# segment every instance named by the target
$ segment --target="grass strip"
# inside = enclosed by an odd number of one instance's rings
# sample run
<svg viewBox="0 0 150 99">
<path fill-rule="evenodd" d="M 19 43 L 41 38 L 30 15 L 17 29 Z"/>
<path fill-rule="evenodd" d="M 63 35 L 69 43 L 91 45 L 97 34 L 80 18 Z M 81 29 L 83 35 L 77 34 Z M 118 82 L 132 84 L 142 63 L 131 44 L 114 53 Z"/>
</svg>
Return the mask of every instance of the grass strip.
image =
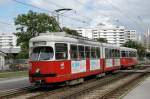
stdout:
<svg viewBox="0 0 150 99">
<path fill-rule="evenodd" d="M 26 71 L 16 71 L 14 72 L 4 72 L 0 73 L 0 78 L 6 78 L 19 77 L 23 76 L 24 77 L 28 76 L 28 72 Z"/>
</svg>

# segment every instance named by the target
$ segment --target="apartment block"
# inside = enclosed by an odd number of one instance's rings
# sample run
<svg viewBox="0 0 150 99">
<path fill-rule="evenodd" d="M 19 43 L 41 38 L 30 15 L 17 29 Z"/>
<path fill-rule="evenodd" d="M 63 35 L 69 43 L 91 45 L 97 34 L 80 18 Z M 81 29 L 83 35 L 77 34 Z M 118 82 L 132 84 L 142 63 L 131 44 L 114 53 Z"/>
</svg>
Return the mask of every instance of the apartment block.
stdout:
<svg viewBox="0 0 150 99">
<path fill-rule="evenodd" d="M 17 39 L 15 35 L 14 34 L 10 34 L 2 33 L 0 35 L 0 51 L 4 52 L 5 53 L 18 53 L 20 51 L 20 47 L 15 45 L 17 44 Z"/>
<path fill-rule="evenodd" d="M 90 38 L 95 39 L 99 38 L 103 38 L 107 39 L 108 43 L 112 44 L 119 45 L 119 46 L 125 43 L 126 41 L 131 40 L 137 40 L 137 35 L 136 30 L 128 30 L 123 26 L 119 26 L 109 27 L 102 25 L 100 25 L 94 28 L 81 28 L 75 29 L 78 31 L 79 35 Z"/>
</svg>

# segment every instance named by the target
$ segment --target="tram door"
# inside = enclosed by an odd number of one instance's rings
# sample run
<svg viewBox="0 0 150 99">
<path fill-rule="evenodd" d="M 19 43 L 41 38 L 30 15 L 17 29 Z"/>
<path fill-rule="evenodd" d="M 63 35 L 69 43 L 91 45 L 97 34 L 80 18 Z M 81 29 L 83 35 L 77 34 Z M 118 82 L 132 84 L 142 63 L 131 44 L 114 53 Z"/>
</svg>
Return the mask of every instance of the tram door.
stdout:
<svg viewBox="0 0 150 99">
<path fill-rule="evenodd" d="M 90 56 L 90 71 L 95 70 L 101 69 L 100 62 L 100 48 L 98 47 L 91 47 Z"/>
<path fill-rule="evenodd" d="M 111 49 L 107 48 L 105 48 L 105 66 L 106 68 L 113 67 L 113 60 L 111 56 L 112 52 L 111 54 Z"/>
<path fill-rule="evenodd" d="M 120 50 L 118 49 L 113 49 L 113 54 L 114 62 L 114 66 L 120 66 Z"/>
<path fill-rule="evenodd" d="M 120 53 L 119 49 L 117 49 L 105 48 L 105 61 L 106 67 L 120 66 Z"/>
<path fill-rule="evenodd" d="M 85 51 L 85 47 L 82 45 L 71 44 L 70 47 L 70 51 L 71 65 L 71 73 L 79 73 L 86 72 L 86 66 Z"/>
</svg>

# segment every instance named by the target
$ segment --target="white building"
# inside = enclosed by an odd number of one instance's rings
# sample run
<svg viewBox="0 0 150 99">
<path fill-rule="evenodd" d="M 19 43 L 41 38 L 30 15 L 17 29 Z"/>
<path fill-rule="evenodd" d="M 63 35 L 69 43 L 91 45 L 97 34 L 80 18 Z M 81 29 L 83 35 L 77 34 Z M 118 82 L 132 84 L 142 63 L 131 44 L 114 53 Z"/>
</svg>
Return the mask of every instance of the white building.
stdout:
<svg viewBox="0 0 150 99">
<path fill-rule="evenodd" d="M 97 30 L 99 31 L 93 31 L 93 38 L 106 38 L 108 42 L 109 43 L 113 44 L 120 45 L 124 43 L 125 43 L 125 28 L 123 26 L 117 27 L 109 27 L 103 26 L 105 27 L 97 27 Z"/>
<path fill-rule="evenodd" d="M 93 29 L 91 28 L 77 28 L 79 29 L 75 29 L 79 34 L 79 35 L 89 38 L 93 38 L 92 34 L 93 36 L 92 32 L 93 34 Z"/>
<path fill-rule="evenodd" d="M 15 35 L 11 34 L 6 34 L 2 33 L 4 34 L 0 34 L 0 47 L 3 48 L 8 48 L 14 46 L 12 47 L 16 47 L 16 41 L 17 39 Z"/>
<path fill-rule="evenodd" d="M 18 53 L 20 51 L 20 47 L 18 46 L 16 46 L 17 40 L 16 36 L 12 34 L 7 34 L 1 33 L 0 36 L 0 50 L 4 52 L 5 53 Z"/>
<path fill-rule="evenodd" d="M 124 31 L 126 32 L 126 40 L 134 40 L 135 41 L 139 39 L 137 35 L 136 30 L 128 30 Z"/>
<path fill-rule="evenodd" d="M 150 34 L 149 33 L 145 33 L 145 34 L 143 38 L 144 44 L 146 48 L 147 51 L 150 51 Z"/>
<path fill-rule="evenodd" d="M 126 30 L 124 26 L 113 27 L 109 27 L 102 25 L 98 26 L 96 28 L 86 29 L 75 29 L 80 33 L 78 34 L 89 38 L 95 39 L 98 38 L 106 38 L 108 43 L 119 45 L 121 45 L 127 41 L 128 40 L 135 40 L 137 38 L 136 33 L 136 31 L 134 30 Z"/>
</svg>

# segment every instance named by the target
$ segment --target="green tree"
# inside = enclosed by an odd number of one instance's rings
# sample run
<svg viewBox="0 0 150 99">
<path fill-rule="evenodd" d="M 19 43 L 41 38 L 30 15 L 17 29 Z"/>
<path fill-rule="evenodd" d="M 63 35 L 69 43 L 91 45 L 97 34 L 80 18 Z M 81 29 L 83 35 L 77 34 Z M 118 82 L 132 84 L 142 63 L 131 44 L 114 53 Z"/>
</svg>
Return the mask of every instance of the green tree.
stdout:
<svg viewBox="0 0 150 99">
<path fill-rule="evenodd" d="M 105 38 L 97 38 L 96 40 L 99 42 L 103 43 L 107 43 L 107 39 Z"/>
<path fill-rule="evenodd" d="M 31 11 L 30 11 L 26 14 L 22 14 L 18 15 L 15 19 L 15 24 L 17 28 L 15 29 L 19 32 L 14 33 L 17 37 L 17 45 L 20 45 L 21 47 L 21 51 L 18 56 L 18 58 L 28 58 L 28 51 L 29 45 L 29 41 L 31 38 L 39 35 L 39 33 L 44 33 L 48 31 L 51 32 L 56 32 L 60 31 L 60 28 L 57 22 L 54 17 L 48 15 L 44 13 L 39 13 Z"/>
<path fill-rule="evenodd" d="M 142 44 L 135 41 L 130 40 L 126 42 L 121 46 L 132 48 L 133 48 L 137 49 L 137 54 L 138 52 L 139 57 L 143 57 L 145 54 L 145 48 Z"/>
<path fill-rule="evenodd" d="M 71 35 L 80 36 L 78 32 L 75 30 L 70 29 L 66 27 L 63 27 L 62 30 Z"/>
</svg>

